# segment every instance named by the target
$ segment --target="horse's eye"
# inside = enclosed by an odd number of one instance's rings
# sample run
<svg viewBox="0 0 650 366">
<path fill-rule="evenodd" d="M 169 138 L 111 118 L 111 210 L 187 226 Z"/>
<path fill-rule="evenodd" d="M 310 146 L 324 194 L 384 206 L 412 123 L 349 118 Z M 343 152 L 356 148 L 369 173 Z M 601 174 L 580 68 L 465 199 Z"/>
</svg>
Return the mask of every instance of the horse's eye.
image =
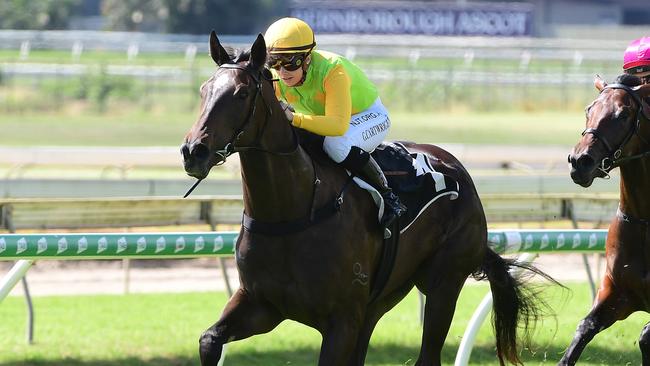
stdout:
<svg viewBox="0 0 650 366">
<path fill-rule="evenodd" d="M 622 120 L 626 120 L 629 116 L 629 112 L 627 110 L 623 110 L 619 112 L 617 116 L 617 119 Z"/>
<path fill-rule="evenodd" d="M 248 90 L 241 90 L 236 93 L 236 96 L 241 99 L 246 99 L 249 95 L 249 94 Z"/>
</svg>

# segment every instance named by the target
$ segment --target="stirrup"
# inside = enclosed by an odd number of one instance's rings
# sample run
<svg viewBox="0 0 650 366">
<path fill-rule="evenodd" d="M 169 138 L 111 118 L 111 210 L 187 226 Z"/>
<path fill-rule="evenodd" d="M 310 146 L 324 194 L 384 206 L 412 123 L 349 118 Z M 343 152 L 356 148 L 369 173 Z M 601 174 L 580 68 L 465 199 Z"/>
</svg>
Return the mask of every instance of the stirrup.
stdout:
<svg viewBox="0 0 650 366">
<path fill-rule="evenodd" d="M 388 239 L 392 236 L 392 232 L 391 231 L 388 227 L 384 227 L 383 237 L 384 239 Z"/>
</svg>

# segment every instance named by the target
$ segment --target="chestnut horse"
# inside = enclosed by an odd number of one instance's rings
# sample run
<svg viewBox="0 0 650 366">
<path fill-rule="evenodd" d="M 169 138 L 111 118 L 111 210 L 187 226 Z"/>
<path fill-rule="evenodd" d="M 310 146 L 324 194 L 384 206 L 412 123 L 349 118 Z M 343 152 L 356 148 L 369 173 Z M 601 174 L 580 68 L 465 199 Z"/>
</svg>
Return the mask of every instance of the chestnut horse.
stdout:
<svg viewBox="0 0 650 366">
<path fill-rule="evenodd" d="M 607 177 L 611 169 L 620 167 L 620 201 L 618 210 L 609 227 L 606 248 L 607 268 L 591 311 L 578 325 L 574 338 L 560 362 L 561 366 L 575 364 L 588 342 L 599 332 L 609 327 L 615 322 L 626 318 L 635 311 L 650 311 L 650 186 L 650 109 L 644 99 L 650 95 L 650 85 L 641 85 L 641 80 L 631 75 L 621 75 L 614 84 L 607 85 L 599 76 L 594 83 L 601 95 L 586 108 L 586 129 L 582 132 L 582 137 L 569 156 L 571 167 L 571 176 L 574 182 L 588 188 L 596 177 Z M 650 322 L 641 332 L 639 344 L 642 353 L 643 365 L 650 365 Z"/>
<path fill-rule="evenodd" d="M 239 152 L 243 187 L 244 223 L 236 244 L 236 259 L 241 285 L 228 302 L 219 320 L 201 335 L 199 345 L 201 364 L 215 366 L 220 358 L 223 344 L 270 331 L 285 319 L 292 319 L 316 329 L 323 335 L 318 365 L 363 365 L 372 331 L 382 315 L 394 306 L 415 286 L 426 296 L 422 343 L 417 365 L 440 365 L 442 348 L 454 313 L 459 293 L 469 275 L 488 279 L 494 299 L 494 325 L 496 332 L 497 355 L 500 361 L 519 362 L 517 326 L 537 318 L 537 299 L 507 271 L 514 265 L 535 269 L 500 257 L 487 246 L 486 219 L 477 193 L 469 174 L 451 154 L 435 146 L 406 143 L 408 149 L 427 154 L 437 170 L 452 177 L 460 184 L 460 196 L 455 200 L 439 200 L 427 208 L 401 237 L 393 271 L 379 295 L 371 302 L 370 292 L 381 255 L 383 234 L 377 220 L 377 209 L 369 194 L 354 184 L 347 185 L 349 178 L 344 169 L 324 159 L 313 159 L 300 144 L 298 132 L 290 125 L 275 95 L 269 70 L 265 69 L 266 47 L 260 34 L 249 51 L 228 54 L 213 31 L 210 36 L 210 53 L 219 68 L 200 88 L 202 101 L 199 117 L 189 131 L 181 148 L 186 172 L 199 180 L 205 178 L 212 167 L 221 163 L 233 152 Z M 262 232 L 248 228 L 246 222 L 254 222 Z"/>
</svg>

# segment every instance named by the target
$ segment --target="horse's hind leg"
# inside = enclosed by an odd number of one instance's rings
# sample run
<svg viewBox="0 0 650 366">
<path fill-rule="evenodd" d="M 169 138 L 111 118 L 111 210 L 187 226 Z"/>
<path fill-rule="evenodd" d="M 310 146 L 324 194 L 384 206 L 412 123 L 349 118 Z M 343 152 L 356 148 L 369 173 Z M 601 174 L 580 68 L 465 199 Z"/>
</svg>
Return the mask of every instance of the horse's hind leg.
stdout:
<svg viewBox="0 0 650 366">
<path fill-rule="evenodd" d="M 420 366 L 441 364 L 441 353 L 455 310 L 457 300 L 466 279 L 473 270 L 478 267 L 482 256 L 481 243 L 485 241 L 484 236 L 480 230 L 471 230 L 467 229 L 460 232 L 446 240 L 442 249 L 423 266 L 416 282 L 418 288 L 426 297 L 424 324 L 420 354 L 416 364 Z"/>
<path fill-rule="evenodd" d="M 276 327 L 283 319 L 281 315 L 269 306 L 253 301 L 243 289 L 239 289 L 228 302 L 219 321 L 213 325 L 202 334 L 199 343 L 200 358 L 202 366 L 216 366 L 222 354 L 222 347 L 225 343 L 246 338 L 256 334 L 266 333 Z"/>
<path fill-rule="evenodd" d="M 456 272 L 447 274 L 443 280 L 434 288 L 422 291 L 426 296 L 423 332 L 420 353 L 417 361 L 415 365 L 419 366 L 434 365 L 441 365 L 441 353 L 455 310 L 456 302 L 468 274 Z"/>
<path fill-rule="evenodd" d="M 371 305 L 366 312 L 365 318 L 359 332 L 355 349 L 347 366 L 364 366 L 370 339 L 377 323 L 384 314 L 391 309 L 407 295 L 413 287 L 411 283 L 407 283 L 407 284 L 387 295 L 379 299 L 379 301 Z"/>
<path fill-rule="evenodd" d="M 558 365 L 575 365 L 581 354 L 586 346 L 594 337 L 599 332 L 606 329 L 619 320 L 624 319 L 634 311 L 631 307 L 628 297 L 623 293 L 615 289 L 609 277 L 606 274 L 600 289 L 594 306 L 587 316 L 579 323 L 572 341 Z"/>
<path fill-rule="evenodd" d="M 650 323 L 647 323 L 644 327 L 641 333 L 639 340 L 639 345 L 642 355 L 642 366 L 650 366 Z"/>
</svg>

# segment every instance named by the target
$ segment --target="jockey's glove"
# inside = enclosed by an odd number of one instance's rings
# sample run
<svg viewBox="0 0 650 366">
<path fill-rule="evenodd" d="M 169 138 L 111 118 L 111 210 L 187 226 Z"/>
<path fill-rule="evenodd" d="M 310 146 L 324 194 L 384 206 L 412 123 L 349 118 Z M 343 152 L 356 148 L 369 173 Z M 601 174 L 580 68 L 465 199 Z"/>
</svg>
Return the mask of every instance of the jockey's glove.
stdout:
<svg viewBox="0 0 650 366">
<path fill-rule="evenodd" d="M 294 115 L 293 114 L 295 111 L 293 107 L 287 103 L 283 101 L 280 101 L 280 104 L 289 122 L 292 122 L 293 120 Z"/>
</svg>

